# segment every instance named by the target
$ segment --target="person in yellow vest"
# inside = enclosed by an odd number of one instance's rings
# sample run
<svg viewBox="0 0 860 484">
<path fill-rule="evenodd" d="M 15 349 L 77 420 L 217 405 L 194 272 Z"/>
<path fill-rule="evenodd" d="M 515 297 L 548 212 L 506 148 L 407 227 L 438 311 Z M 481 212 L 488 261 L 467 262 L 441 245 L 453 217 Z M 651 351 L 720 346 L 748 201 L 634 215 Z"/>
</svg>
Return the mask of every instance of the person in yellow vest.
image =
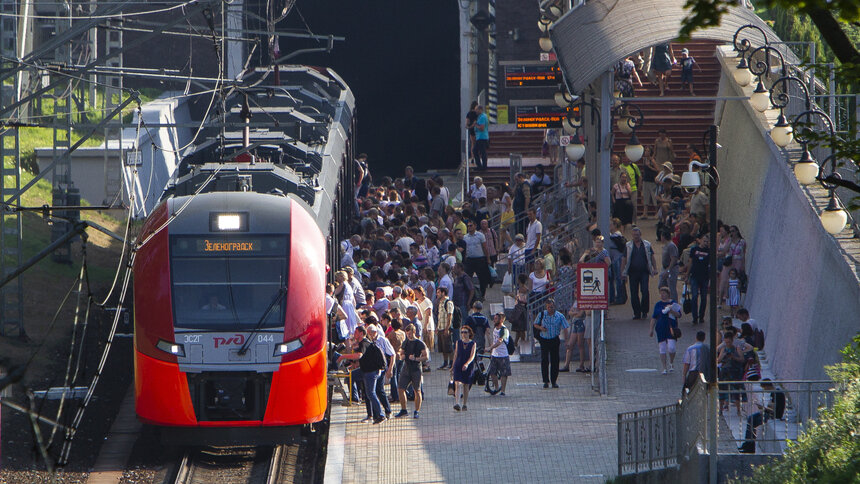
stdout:
<svg viewBox="0 0 860 484">
<path fill-rule="evenodd" d="M 635 226 L 637 220 L 638 200 L 639 193 L 637 188 L 642 187 L 642 176 L 639 167 L 631 162 L 627 157 L 624 157 L 621 167 L 621 169 L 627 172 L 630 184 L 631 192 L 631 199 L 633 206 L 632 222 Z"/>
</svg>

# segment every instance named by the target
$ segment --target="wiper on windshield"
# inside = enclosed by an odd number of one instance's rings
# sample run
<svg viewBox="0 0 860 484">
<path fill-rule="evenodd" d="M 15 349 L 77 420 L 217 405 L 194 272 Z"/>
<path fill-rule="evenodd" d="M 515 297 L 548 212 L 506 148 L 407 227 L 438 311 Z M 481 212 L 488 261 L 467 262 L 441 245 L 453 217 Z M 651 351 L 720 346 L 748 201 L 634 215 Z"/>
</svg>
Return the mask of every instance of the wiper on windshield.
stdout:
<svg viewBox="0 0 860 484">
<path fill-rule="evenodd" d="M 251 331 L 246 341 L 238 351 L 238 355 L 244 355 L 249 348 L 254 335 L 257 333 L 273 310 L 280 303 L 287 291 L 287 287 L 282 285 L 279 289 L 278 292 L 261 317 L 256 325 Z"/>
</svg>

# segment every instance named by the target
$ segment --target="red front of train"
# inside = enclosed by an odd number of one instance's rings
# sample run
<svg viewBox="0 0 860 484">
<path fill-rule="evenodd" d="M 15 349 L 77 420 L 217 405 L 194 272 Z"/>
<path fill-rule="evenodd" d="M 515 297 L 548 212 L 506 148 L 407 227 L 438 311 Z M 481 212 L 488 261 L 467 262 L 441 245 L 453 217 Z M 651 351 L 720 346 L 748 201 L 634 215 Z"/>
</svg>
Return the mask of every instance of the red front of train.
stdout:
<svg viewBox="0 0 860 484">
<path fill-rule="evenodd" d="M 166 199 L 148 219 L 138 240 L 145 241 L 134 257 L 134 295 L 135 399 L 137 416 L 145 423 L 169 427 L 276 427 L 308 424 L 322 421 L 327 406 L 325 306 L 325 241 L 316 223 L 300 202 L 282 195 L 245 192 L 216 192 Z"/>
</svg>

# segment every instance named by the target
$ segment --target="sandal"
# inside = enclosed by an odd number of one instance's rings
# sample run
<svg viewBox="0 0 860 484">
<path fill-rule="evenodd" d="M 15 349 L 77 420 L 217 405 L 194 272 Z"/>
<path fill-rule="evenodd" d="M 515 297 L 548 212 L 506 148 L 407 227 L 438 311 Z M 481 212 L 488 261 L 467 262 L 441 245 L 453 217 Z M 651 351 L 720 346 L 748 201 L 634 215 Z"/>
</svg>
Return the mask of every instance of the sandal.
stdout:
<svg viewBox="0 0 860 484">
<path fill-rule="evenodd" d="M 586 371 L 585 367 L 580 367 L 575 370 L 575 371 L 581 373 L 585 373 Z"/>
</svg>

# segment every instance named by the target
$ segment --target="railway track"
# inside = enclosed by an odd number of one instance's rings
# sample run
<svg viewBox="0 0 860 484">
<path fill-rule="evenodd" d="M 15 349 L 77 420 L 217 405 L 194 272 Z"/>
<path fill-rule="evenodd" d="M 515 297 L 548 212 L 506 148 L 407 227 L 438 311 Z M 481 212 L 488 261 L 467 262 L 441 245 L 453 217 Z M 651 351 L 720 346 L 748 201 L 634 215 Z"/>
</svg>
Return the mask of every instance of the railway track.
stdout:
<svg viewBox="0 0 860 484">
<path fill-rule="evenodd" d="M 165 482 L 176 484 L 267 484 L 284 483 L 307 484 L 316 482 L 316 461 L 320 453 L 310 440 L 295 444 L 285 444 L 276 446 L 208 447 L 195 448 L 186 450 L 178 461 L 172 474 Z"/>
</svg>

